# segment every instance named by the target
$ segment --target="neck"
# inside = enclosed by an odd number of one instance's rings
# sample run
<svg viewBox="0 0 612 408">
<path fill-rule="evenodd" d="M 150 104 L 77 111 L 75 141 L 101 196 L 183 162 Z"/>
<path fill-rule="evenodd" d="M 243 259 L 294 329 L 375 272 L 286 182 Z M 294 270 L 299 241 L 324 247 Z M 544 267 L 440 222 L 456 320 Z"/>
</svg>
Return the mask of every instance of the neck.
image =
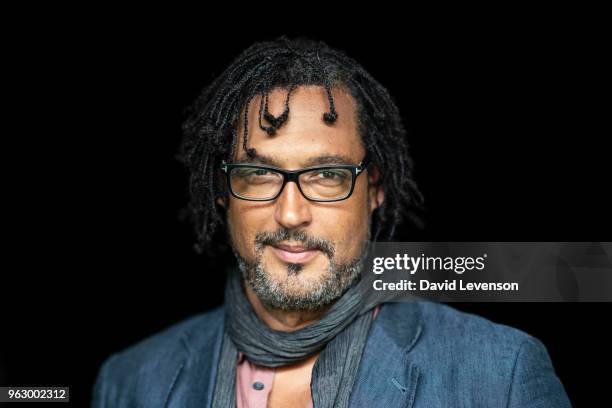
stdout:
<svg viewBox="0 0 612 408">
<path fill-rule="evenodd" d="M 269 327 L 274 330 L 287 332 L 296 331 L 318 321 L 329 308 L 331 304 L 317 310 L 284 310 L 270 307 L 262 303 L 247 283 L 244 286 L 247 297 L 258 317 Z"/>
</svg>

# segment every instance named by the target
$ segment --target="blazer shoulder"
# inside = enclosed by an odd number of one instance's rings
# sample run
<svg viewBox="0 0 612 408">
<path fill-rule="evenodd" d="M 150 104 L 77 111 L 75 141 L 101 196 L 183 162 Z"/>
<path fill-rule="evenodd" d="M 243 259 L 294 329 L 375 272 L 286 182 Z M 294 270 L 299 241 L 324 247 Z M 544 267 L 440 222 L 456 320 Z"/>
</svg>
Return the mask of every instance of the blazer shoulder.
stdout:
<svg viewBox="0 0 612 408">
<path fill-rule="evenodd" d="M 477 395 L 487 401 L 503 400 L 508 407 L 541 406 L 571 407 L 562 383 L 556 374 L 546 346 L 538 339 L 518 329 L 506 325 L 495 323 L 485 318 L 472 314 L 463 312 L 446 305 L 424 302 L 420 306 L 424 322 L 425 339 L 422 356 L 443 355 L 446 359 L 436 362 L 449 368 L 449 371 L 460 373 L 462 390 L 472 389 L 471 395 Z M 442 381 L 451 381 L 447 377 Z"/>
<path fill-rule="evenodd" d="M 189 352 L 194 342 L 203 347 L 212 342 L 216 335 L 222 331 L 224 307 L 220 306 L 213 310 L 188 318 L 169 327 L 160 332 L 148 337 L 133 345 L 108 357 L 103 364 L 99 375 L 120 383 L 122 378 L 126 379 L 137 373 L 141 374 L 153 372 L 158 373 L 163 372 L 165 368 L 171 366 L 170 362 L 177 358 L 181 351 Z"/>
<path fill-rule="evenodd" d="M 443 335 L 455 344 L 458 342 L 465 342 L 464 346 L 472 345 L 477 347 L 483 343 L 488 343 L 504 345 L 513 345 L 518 348 L 524 341 L 538 341 L 534 337 L 519 329 L 506 325 L 494 322 L 486 318 L 474 314 L 461 311 L 445 304 L 430 302 L 418 302 L 420 308 L 424 326 L 428 334 L 437 336 Z"/>
<path fill-rule="evenodd" d="M 538 339 L 516 328 L 497 323 L 477 315 L 460 311 L 450 306 L 444 304 L 426 301 L 391 303 L 384 306 L 389 308 L 386 314 L 389 318 L 390 330 L 398 330 L 410 315 L 418 315 L 419 323 L 421 327 L 420 335 L 412 350 L 412 355 L 416 362 L 422 360 L 423 365 L 431 363 L 431 356 L 446 356 L 443 363 L 449 366 L 455 364 L 461 371 L 467 367 L 461 364 L 466 361 L 477 363 L 481 368 L 506 375 L 511 372 L 520 350 L 526 345 L 534 345 L 546 353 L 546 348 Z"/>
<path fill-rule="evenodd" d="M 208 312 L 200 314 L 182 321 L 124 350 L 111 355 L 101 366 L 93 389 L 91 406 L 95 408 L 118 407 L 137 407 L 141 406 L 154 407 L 164 404 L 183 366 L 185 360 L 191 353 L 214 348 L 215 339 L 219 339 L 223 329 L 224 306 L 220 306 Z"/>
<path fill-rule="evenodd" d="M 508 407 L 527 406 L 536 401 L 543 406 L 570 407 L 563 385 L 556 375 L 546 347 L 540 340 L 518 329 L 494 322 L 474 314 L 463 312 L 444 304 L 424 301 L 391 305 L 389 313 L 397 322 L 418 310 L 422 330 L 420 337 L 410 352 L 410 361 L 420 368 L 423 374 L 422 387 L 425 394 L 438 398 L 436 390 L 442 388 L 449 390 L 447 397 L 462 399 L 462 405 L 493 406 L 502 401 Z M 437 406 L 447 405 L 439 400 Z"/>
</svg>

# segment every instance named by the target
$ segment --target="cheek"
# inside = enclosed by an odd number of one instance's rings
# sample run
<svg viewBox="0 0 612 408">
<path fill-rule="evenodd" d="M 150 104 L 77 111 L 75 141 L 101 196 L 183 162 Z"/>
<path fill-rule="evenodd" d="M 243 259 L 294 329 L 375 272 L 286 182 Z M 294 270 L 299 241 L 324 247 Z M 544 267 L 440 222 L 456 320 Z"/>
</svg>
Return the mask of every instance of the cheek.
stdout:
<svg viewBox="0 0 612 408">
<path fill-rule="evenodd" d="M 360 194 L 353 196 L 346 202 L 346 206 L 341 210 L 326 214 L 319 214 L 324 223 L 330 238 L 335 242 L 336 250 L 336 258 L 341 262 L 351 260 L 357 257 L 364 241 L 367 235 L 368 223 L 368 211 L 366 198 L 362 191 Z"/>
<path fill-rule="evenodd" d="M 234 245 L 241 255 L 254 258 L 255 254 L 254 242 L 258 233 L 274 231 L 279 227 L 273 223 L 274 207 L 273 203 L 255 203 L 232 198 L 228 210 L 228 219 L 230 222 L 230 233 Z"/>
<path fill-rule="evenodd" d="M 241 208 L 240 204 L 233 203 L 228 210 L 228 217 L 230 228 L 231 239 L 235 247 L 241 255 L 250 257 L 254 255 L 254 242 L 257 231 L 253 224 L 255 217 L 249 217 L 245 216 L 245 211 Z"/>
</svg>

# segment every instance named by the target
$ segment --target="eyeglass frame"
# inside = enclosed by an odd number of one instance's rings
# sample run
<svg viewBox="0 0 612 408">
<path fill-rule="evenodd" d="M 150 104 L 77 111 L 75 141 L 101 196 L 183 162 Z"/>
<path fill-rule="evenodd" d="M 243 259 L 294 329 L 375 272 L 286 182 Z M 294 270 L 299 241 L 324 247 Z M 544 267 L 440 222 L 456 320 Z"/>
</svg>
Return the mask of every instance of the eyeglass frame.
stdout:
<svg viewBox="0 0 612 408">
<path fill-rule="evenodd" d="M 294 181 L 303 197 L 310 201 L 317 202 L 336 202 L 348 199 L 353 193 L 357 177 L 366 170 L 367 166 L 371 163 L 367 156 L 356 165 L 348 164 L 334 164 L 318 166 L 314 166 L 296 170 L 287 170 L 273 166 L 244 163 L 228 163 L 222 160 L 221 169 L 226 174 L 226 182 L 231 195 L 236 198 L 248 201 L 257 201 L 262 202 L 275 200 L 281 195 L 287 183 Z M 276 171 L 283 176 L 283 183 L 278 193 L 274 196 L 270 198 L 257 199 L 253 198 L 247 198 L 239 195 L 233 191 L 230 174 L 232 169 L 237 168 L 245 168 L 245 167 Z M 320 170 L 322 169 L 347 169 L 351 170 L 351 188 L 345 197 L 332 199 L 314 199 L 307 196 L 302 189 L 299 180 L 299 176 L 304 173 L 315 170 Z"/>
</svg>

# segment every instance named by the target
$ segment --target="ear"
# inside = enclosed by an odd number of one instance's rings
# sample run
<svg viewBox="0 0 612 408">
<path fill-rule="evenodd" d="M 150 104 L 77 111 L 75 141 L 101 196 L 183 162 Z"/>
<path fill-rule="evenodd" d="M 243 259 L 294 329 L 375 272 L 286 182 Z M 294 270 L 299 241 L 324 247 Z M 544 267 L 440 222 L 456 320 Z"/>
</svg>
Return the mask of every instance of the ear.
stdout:
<svg viewBox="0 0 612 408">
<path fill-rule="evenodd" d="M 227 188 L 225 184 L 225 180 L 224 175 L 219 169 L 216 176 L 218 185 L 221 186 L 223 193 L 221 196 L 216 199 L 216 203 L 220 206 L 226 209 L 227 209 L 227 205 L 226 204 L 229 199 Z"/>
<path fill-rule="evenodd" d="M 384 186 L 382 182 L 382 176 L 378 166 L 372 164 L 367 172 L 368 176 L 368 190 L 370 206 L 370 213 L 382 205 L 385 197 Z"/>
</svg>

